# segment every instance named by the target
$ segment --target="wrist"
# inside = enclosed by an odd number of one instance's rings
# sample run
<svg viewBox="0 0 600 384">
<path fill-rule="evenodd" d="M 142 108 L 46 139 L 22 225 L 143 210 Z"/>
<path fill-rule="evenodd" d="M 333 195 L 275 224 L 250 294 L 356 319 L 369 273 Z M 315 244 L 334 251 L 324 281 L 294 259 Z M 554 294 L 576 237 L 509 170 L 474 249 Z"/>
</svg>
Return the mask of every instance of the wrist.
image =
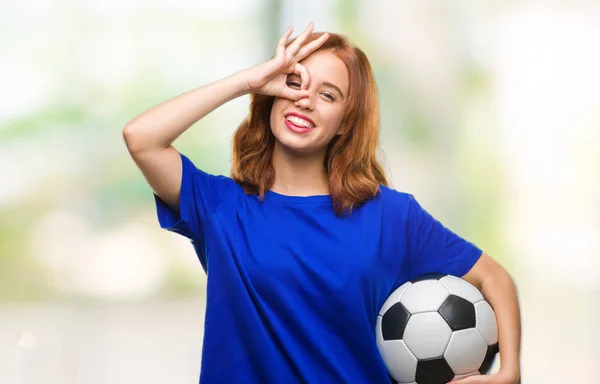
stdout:
<svg viewBox="0 0 600 384">
<path fill-rule="evenodd" d="M 247 81 L 247 70 L 242 70 L 229 76 L 227 79 L 230 82 L 235 93 L 235 97 L 243 96 L 252 92 Z"/>
</svg>

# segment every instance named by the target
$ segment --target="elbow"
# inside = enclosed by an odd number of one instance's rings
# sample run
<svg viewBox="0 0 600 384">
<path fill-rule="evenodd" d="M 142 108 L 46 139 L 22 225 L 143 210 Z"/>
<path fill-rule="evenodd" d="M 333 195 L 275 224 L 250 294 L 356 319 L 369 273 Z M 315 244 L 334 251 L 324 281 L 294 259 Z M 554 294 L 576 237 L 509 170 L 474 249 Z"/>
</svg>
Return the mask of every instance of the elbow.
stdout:
<svg viewBox="0 0 600 384">
<path fill-rule="evenodd" d="M 127 148 L 130 153 L 137 153 L 143 150 L 143 143 L 141 139 L 142 134 L 136 128 L 136 127 L 129 123 L 124 127 L 122 131 L 123 139 Z"/>
</svg>

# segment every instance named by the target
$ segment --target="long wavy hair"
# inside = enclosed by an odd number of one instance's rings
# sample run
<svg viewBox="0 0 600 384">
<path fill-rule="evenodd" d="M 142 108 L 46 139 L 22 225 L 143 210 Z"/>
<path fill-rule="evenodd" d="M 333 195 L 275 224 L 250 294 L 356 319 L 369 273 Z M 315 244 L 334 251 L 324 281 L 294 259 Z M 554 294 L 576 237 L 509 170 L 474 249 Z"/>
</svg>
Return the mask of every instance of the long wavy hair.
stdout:
<svg viewBox="0 0 600 384">
<path fill-rule="evenodd" d="M 341 135 L 336 135 L 327 146 L 324 164 L 328 177 L 328 186 L 336 215 L 350 214 L 352 210 L 378 194 L 380 185 L 388 186 L 384 171 L 377 158 L 379 134 L 379 104 L 376 85 L 371 66 L 364 52 L 350 43 L 345 36 L 329 32 L 329 39 L 317 50 L 331 52 L 343 61 L 349 73 L 349 93 L 345 112 L 340 125 L 346 128 Z M 239 125 L 233 139 L 233 151 L 231 176 L 244 190 L 247 194 L 257 194 L 262 201 L 265 193 L 271 188 L 275 179 L 275 172 L 272 162 L 275 138 L 270 128 L 270 114 L 275 97 L 252 93 L 249 116 Z M 311 33 L 308 41 L 313 41 L 324 33 Z M 294 39 L 290 39 L 288 45 L 292 43 Z"/>
</svg>

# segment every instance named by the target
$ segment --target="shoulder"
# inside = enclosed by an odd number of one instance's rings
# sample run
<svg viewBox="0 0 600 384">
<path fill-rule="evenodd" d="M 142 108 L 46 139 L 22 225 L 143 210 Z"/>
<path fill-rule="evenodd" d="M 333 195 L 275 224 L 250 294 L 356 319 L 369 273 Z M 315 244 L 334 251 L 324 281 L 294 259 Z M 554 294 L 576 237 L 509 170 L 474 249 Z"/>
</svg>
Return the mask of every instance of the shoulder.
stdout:
<svg viewBox="0 0 600 384">
<path fill-rule="evenodd" d="M 415 200 L 414 196 L 410 193 L 402 191 L 389 187 L 380 185 L 378 194 L 373 198 L 365 203 L 363 210 L 367 212 L 376 212 L 384 218 L 389 219 L 397 223 L 407 221 L 410 212 Z"/>
<path fill-rule="evenodd" d="M 415 200 L 415 198 L 413 194 L 406 192 L 397 190 L 393 188 L 380 185 L 379 190 L 380 192 L 377 198 L 381 200 L 382 204 L 391 209 L 395 208 L 400 209 L 404 209 L 408 210 Z"/>
<path fill-rule="evenodd" d="M 243 189 L 233 178 L 223 175 L 209 172 L 199 168 L 185 155 L 181 154 L 182 164 L 182 182 L 181 187 L 182 191 L 182 196 L 186 199 L 194 199 L 198 201 L 202 201 L 211 211 L 219 207 L 226 201 L 231 203 L 243 193 Z"/>
<path fill-rule="evenodd" d="M 211 173 L 197 167 L 193 161 L 184 154 L 180 154 L 182 163 L 182 170 L 185 176 L 186 173 L 197 178 L 206 179 L 206 181 L 228 187 L 232 187 L 239 186 L 233 179 L 227 176 L 221 174 Z"/>
</svg>

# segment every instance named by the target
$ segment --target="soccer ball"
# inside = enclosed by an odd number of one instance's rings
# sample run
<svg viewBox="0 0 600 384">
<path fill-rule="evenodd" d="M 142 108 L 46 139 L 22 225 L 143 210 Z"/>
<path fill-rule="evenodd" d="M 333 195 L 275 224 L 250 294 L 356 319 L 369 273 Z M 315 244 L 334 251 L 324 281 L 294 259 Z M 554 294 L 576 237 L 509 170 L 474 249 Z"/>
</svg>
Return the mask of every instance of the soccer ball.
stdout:
<svg viewBox="0 0 600 384">
<path fill-rule="evenodd" d="M 494 311 L 478 289 L 463 279 L 449 275 L 440 274 L 423 276 L 402 285 L 393 292 L 384 303 L 378 315 L 376 327 L 376 338 L 379 349 L 390 376 L 395 382 L 403 384 L 444 384 L 453 380 L 473 375 L 489 373 L 498 352 L 498 331 Z"/>
</svg>

